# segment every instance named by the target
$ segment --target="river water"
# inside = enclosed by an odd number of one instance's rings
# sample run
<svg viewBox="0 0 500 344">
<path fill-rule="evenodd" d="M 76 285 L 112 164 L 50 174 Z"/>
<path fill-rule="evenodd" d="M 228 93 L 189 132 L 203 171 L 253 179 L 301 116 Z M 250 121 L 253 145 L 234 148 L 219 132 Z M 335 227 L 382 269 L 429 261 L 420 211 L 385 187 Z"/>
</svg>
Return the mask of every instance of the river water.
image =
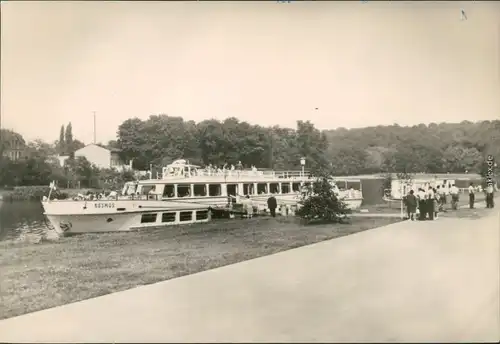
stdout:
<svg viewBox="0 0 500 344">
<path fill-rule="evenodd" d="M 47 232 L 47 227 L 44 220 L 43 209 L 40 202 L 25 201 L 9 202 L 0 200 L 0 241 L 9 240 L 16 240 L 26 234 L 37 234 L 41 235 Z"/>
</svg>

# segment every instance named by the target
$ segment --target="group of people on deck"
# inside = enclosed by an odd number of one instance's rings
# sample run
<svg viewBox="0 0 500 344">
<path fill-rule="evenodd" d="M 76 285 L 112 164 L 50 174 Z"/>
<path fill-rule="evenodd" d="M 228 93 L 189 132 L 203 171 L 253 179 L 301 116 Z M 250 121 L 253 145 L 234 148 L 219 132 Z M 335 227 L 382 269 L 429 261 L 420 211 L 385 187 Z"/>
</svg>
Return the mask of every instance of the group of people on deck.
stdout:
<svg viewBox="0 0 500 344">
<path fill-rule="evenodd" d="M 239 173 L 244 170 L 244 167 L 240 160 L 236 165 L 230 164 L 232 165 L 228 165 L 226 162 L 223 166 L 218 166 L 210 164 L 206 166 L 202 169 L 205 175 L 222 175 L 235 173 Z M 257 172 L 257 168 L 253 165 L 250 168 L 252 172 Z"/>
<path fill-rule="evenodd" d="M 436 187 L 430 186 L 418 188 L 416 193 L 412 189 L 403 199 L 407 212 L 407 217 L 411 220 L 435 220 L 438 216 L 439 212 L 444 212 L 447 202 L 449 196 L 451 196 L 451 209 L 457 210 L 458 206 L 460 190 L 453 184 L 447 187 L 444 183 L 443 185 L 437 185 Z M 489 184 L 484 191 L 486 194 L 486 208 L 494 208 L 494 189 L 493 184 Z M 469 197 L 469 208 L 473 210 L 475 201 L 475 191 L 482 191 L 481 187 L 475 187 L 473 183 L 471 182 L 468 189 Z"/>
</svg>

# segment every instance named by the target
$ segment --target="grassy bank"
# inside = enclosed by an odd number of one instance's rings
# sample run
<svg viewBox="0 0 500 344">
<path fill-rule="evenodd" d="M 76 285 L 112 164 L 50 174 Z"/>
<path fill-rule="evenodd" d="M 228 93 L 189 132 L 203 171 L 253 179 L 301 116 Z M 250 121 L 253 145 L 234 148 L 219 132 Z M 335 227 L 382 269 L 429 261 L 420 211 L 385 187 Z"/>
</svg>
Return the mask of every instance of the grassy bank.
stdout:
<svg viewBox="0 0 500 344">
<path fill-rule="evenodd" d="M 248 220 L 219 220 L 209 224 L 157 229 L 139 232 L 92 234 L 62 238 L 55 242 L 43 242 L 39 244 L 0 242 L 0 270 L 2 274 L 0 281 L 0 319 L 6 318 L 106 294 L 202 271 L 259 257 L 317 242 L 359 232 L 399 221 L 398 219 L 378 218 L 352 218 L 352 224 L 304 226 L 295 218 L 256 218 Z"/>
</svg>

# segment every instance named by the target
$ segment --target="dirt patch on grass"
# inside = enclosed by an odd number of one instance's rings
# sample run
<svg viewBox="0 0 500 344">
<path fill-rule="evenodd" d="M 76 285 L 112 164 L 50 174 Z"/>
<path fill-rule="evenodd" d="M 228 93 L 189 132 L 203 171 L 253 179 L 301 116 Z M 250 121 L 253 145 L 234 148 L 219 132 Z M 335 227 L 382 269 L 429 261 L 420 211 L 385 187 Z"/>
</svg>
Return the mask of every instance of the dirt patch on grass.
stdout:
<svg viewBox="0 0 500 344">
<path fill-rule="evenodd" d="M 0 242 L 0 318 L 3 319 L 31 312 L 128 289 L 251 259 L 310 244 L 371 229 L 400 221 L 392 218 L 353 218 L 350 224 L 303 226 L 296 218 L 257 218 L 249 220 L 219 220 L 208 224 L 170 227 L 137 232 L 93 234 L 66 237 L 54 242 L 44 242 L 37 244 L 9 242 Z"/>
<path fill-rule="evenodd" d="M 353 211 L 356 213 L 363 209 L 369 213 L 378 214 L 383 214 L 387 213 L 394 214 L 400 213 L 401 209 L 401 201 L 390 201 L 383 203 L 374 205 L 370 205 L 362 206 L 359 210 Z M 469 199 L 467 193 L 461 193 L 459 200 L 459 207 L 461 206 L 468 205 Z M 485 202 L 485 193 L 475 193 L 475 204 L 477 205 Z M 451 196 L 448 197 L 448 202 L 445 206 L 448 211 L 451 211 Z"/>
<path fill-rule="evenodd" d="M 466 219 L 464 218 L 473 219 L 479 219 L 485 216 L 491 212 L 491 209 L 481 208 L 476 209 L 462 208 L 463 209 L 453 210 L 448 210 L 447 212 L 441 213 L 439 215 L 440 217 L 447 218 L 460 218 Z"/>
<path fill-rule="evenodd" d="M 360 209 L 353 212 L 356 213 L 361 212 L 361 210 L 368 211 L 367 213 L 380 214 L 393 214 L 400 213 L 401 209 L 401 207 L 400 202 L 390 201 L 392 202 L 381 203 L 383 204 L 372 205 L 368 205 L 360 207 Z"/>
</svg>

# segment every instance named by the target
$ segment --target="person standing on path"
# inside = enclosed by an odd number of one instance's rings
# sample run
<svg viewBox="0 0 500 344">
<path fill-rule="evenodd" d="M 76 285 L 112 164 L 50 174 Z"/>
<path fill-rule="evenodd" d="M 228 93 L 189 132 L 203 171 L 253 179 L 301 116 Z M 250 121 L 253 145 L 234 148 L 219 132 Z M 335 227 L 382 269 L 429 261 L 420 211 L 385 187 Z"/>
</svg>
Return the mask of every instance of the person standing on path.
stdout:
<svg viewBox="0 0 500 344">
<path fill-rule="evenodd" d="M 408 214 L 408 218 L 412 221 L 416 220 L 415 215 L 418 201 L 416 196 L 414 195 L 414 191 L 412 190 L 411 189 L 409 195 L 407 195 L 406 200 L 407 210 Z"/>
<path fill-rule="evenodd" d="M 426 195 L 426 199 L 427 207 L 426 205 L 428 216 L 429 214 L 429 220 L 434 220 L 434 192 L 432 186 L 429 186 Z"/>
<path fill-rule="evenodd" d="M 417 195 L 418 199 L 419 216 L 419 220 L 425 220 L 426 216 L 426 196 L 425 191 L 421 188 L 420 187 Z"/>
<path fill-rule="evenodd" d="M 469 208 L 472 209 L 474 208 L 475 196 L 475 189 L 472 182 L 471 182 L 468 188 L 469 198 Z"/>
<path fill-rule="evenodd" d="M 276 216 L 277 201 L 273 194 L 268 198 L 267 203 L 268 207 L 270 211 L 270 213 L 272 217 L 276 217 Z"/>
<path fill-rule="evenodd" d="M 494 195 L 493 197 L 494 188 L 492 183 L 489 183 L 485 190 L 486 192 L 486 207 L 489 208 L 494 208 Z"/>
</svg>

